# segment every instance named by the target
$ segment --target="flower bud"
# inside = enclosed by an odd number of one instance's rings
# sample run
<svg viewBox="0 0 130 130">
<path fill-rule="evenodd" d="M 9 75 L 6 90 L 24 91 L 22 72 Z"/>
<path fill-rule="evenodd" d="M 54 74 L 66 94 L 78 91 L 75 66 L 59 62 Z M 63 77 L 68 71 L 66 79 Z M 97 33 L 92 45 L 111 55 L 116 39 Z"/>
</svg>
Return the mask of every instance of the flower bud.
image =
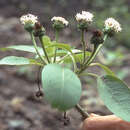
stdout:
<svg viewBox="0 0 130 130">
<path fill-rule="evenodd" d="M 36 24 L 35 22 L 34 35 L 36 37 L 40 37 L 45 35 L 45 28 L 39 23 L 41 22 L 37 22 Z"/>
<path fill-rule="evenodd" d="M 44 96 L 44 93 L 40 90 L 36 92 L 36 97 L 39 98 Z"/>
<path fill-rule="evenodd" d="M 103 37 L 103 33 L 99 30 L 95 30 L 94 32 L 93 30 L 93 35 L 91 39 L 91 44 L 98 45 L 103 43 L 104 42 Z"/>
<path fill-rule="evenodd" d="M 24 29 L 29 32 L 32 32 L 34 30 L 34 26 L 35 25 L 31 24 L 28 23 L 24 25 Z"/>
</svg>

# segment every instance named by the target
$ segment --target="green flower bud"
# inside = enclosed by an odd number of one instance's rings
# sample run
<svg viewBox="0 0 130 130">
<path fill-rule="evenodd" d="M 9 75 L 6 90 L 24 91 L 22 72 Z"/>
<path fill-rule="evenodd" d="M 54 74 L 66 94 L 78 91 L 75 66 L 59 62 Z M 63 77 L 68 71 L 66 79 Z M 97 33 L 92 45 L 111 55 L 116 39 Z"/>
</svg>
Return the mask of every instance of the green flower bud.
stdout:
<svg viewBox="0 0 130 130">
<path fill-rule="evenodd" d="M 78 22 L 77 28 L 80 30 L 86 30 L 87 32 L 88 28 L 88 24 L 84 21 L 83 21 L 79 23 Z"/>
<path fill-rule="evenodd" d="M 53 26 L 54 29 L 59 31 L 63 29 L 65 26 L 64 24 L 58 21 L 55 21 L 52 26 Z"/>
<path fill-rule="evenodd" d="M 29 32 L 32 32 L 34 29 L 34 24 L 33 24 L 28 23 L 24 25 L 24 29 Z"/>
</svg>

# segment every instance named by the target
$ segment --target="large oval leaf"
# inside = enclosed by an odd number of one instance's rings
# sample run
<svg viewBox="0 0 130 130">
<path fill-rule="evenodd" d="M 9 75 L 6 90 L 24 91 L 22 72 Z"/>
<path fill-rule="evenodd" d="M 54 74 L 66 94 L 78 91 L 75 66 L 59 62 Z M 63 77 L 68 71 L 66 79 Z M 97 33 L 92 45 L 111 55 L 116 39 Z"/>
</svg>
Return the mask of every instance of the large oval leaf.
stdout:
<svg viewBox="0 0 130 130">
<path fill-rule="evenodd" d="M 98 80 L 98 87 L 99 93 L 101 97 L 104 102 L 104 103 L 114 114 L 127 121 L 130 121 L 130 90 L 125 83 L 116 77 L 115 77 L 111 75 L 105 75 L 107 76 L 100 77 Z"/>
<path fill-rule="evenodd" d="M 51 107 L 57 108 L 62 111 L 66 111 L 66 110 L 71 108 L 73 107 L 79 102 L 81 94 L 81 84 L 79 79 L 75 74 L 75 73 L 68 69 L 60 66 L 61 65 L 55 64 L 50 64 L 46 66 L 45 66 L 43 70 L 42 71 L 42 84 L 44 91 L 45 95 L 45 99 L 53 106 Z"/>
</svg>

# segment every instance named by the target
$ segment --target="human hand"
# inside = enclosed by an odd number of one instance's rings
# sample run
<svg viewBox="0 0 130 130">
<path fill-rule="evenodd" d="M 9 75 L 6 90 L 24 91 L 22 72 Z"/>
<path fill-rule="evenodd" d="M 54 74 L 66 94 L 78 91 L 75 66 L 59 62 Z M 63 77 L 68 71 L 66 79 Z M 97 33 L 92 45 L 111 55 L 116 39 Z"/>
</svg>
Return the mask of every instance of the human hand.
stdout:
<svg viewBox="0 0 130 130">
<path fill-rule="evenodd" d="M 100 116 L 93 114 L 91 114 L 89 118 L 87 118 L 84 122 L 81 130 L 130 130 L 130 122 L 123 121 L 123 120 L 118 117 L 117 117 L 114 115 L 104 116 Z"/>
</svg>

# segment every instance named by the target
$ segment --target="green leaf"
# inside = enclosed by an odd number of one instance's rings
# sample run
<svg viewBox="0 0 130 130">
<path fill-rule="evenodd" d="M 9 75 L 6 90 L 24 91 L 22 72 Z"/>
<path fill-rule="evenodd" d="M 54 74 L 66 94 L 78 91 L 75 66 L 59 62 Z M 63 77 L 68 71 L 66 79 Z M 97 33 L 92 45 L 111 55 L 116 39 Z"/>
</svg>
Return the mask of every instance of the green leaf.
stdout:
<svg viewBox="0 0 130 130">
<path fill-rule="evenodd" d="M 51 45 L 57 48 L 60 48 L 64 50 L 68 51 L 68 53 L 69 53 L 73 63 L 74 67 L 75 70 L 77 68 L 76 63 L 73 52 L 72 53 L 71 46 L 70 45 L 62 43 L 59 43 L 53 42 L 53 45 Z"/>
<path fill-rule="evenodd" d="M 98 66 L 102 68 L 108 75 L 112 75 L 115 76 L 114 72 L 113 72 L 106 66 L 102 64 L 98 63 L 91 63 L 90 66 Z"/>
<path fill-rule="evenodd" d="M 41 74 L 42 80 L 42 84 L 45 95 L 45 99 L 53 106 L 51 107 L 57 108 L 62 111 L 65 111 L 73 107 L 79 102 L 81 94 L 81 84 L 79 79 L 75 73 L 68 69 L 61 66 L 57 64 L 47 64 L 42 71 L 42 76 Z"/>
<path fill-rule="evenodd" d="M 63 49 L 68 51 L 72 53 L 71 48 L 71 46 L 67 44 L 61 43 L 52 42 L 52 45 L 48 46 L 50 47 L 54 47 Z"/>
<path fill-rule="evenodd" d="M 66 55 L 71 53 L 65 50 L 67 49 L 62 50 L 61 49 L 57 50 L 57 56 L 65 56 Z M 71 52 L 74 54 L 78 55 L 79 53 L 79 55 L 83 52 L 81 50 L 75 49 L 71 49 Z M 55 53 L 53 52 L 49 54 L 49 57 L 53 57 Z M 91 52 L 86 51 L 86 56 L 90 56 Z M 71 61 L 72 61 L 70 56 L 68 56 L 70 62 Z M 80 56 L 79 58 L 81 58 Z"/>
<path fill-rule="evenodd" d="M 98 90 L 102 100 L 103 100 L 105 105 L 117 116 L 118 116 L 126 121 L 130 121 L 130 90 L 126 84 L 122 81 L 116 77 L 111 75 L 106 75 L 104 76 L 103 76 L 99 78 L 98 79 Z"/>
<path fill-rule="evenodd" d="M 48 55 L 52 54 L 54 52 L 55 48 L 53 47 L 49 47 L 53 44 L 52 43 L 49 37 L 45 35 L 45 36 L 42 37 L 40 41 L 42 42 L 40 43 L 44 45 L 41 45 L 45 47 L 43 48 L 45 48 Z"/>
<path fill-rule="evenodd" d="M 24 51 L 37 54 L 35 50 L 34 46 L 28 45 L 12 45 L 14 46 L 9 46 L 4 48 L 0 48 L 1 51 L 5 51 L 12 50 Z M 43 55 L 43 51 L 41 47 L 38 47 L 38 49 L 41 55 Z"/>
<path fill-rule="evenodd" d="M 75 54 L 74 57 L 75 61 L 81 63 L 83 59 L 83 53 L 81 51 L 79 54 Z M 66 58 L 65 56 L 64 63 L 71 63 L 72 61 L 71 57 L 68 55 Z M 86 52 L 86 56 L 90 56 L 90 52 Z"/>
<path fill-rule="evenodd" d="M 4 58 L 0 60 L 0 65 L 38 65 L 42 66 L 42 64 L 33 59 L 30 59 L 22 57 L 10 56 L 6 57 L 4 57 Z"/>
<path fill-rule="evenodd" d="M 43 41 L 45 47 L 51 45 L 52 44 L 50 38 L 49 37 L 45 35 L 45 36 L 42 37 L 42 41 Z"/>
</svg>

